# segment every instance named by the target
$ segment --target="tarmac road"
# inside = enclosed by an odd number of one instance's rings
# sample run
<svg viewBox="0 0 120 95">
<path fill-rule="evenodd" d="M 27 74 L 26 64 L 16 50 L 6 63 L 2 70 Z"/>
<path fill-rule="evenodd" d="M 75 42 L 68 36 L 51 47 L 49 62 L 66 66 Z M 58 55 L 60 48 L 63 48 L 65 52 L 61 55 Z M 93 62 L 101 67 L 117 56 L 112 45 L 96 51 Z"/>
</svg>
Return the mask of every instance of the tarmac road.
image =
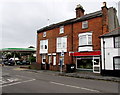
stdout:
<svg viewBox="0 0 120 95">
<path fill-rule="evenodd" d="M 42 72 L 37 73 L 35 72 L 31 72 L 28 70 L 22 69 L 17 66 L 6 66 L 2 67 L 2 77 L 3 81 L 2 82 L 0 81 L 2 85 L 2 93 L 118 93 L 118 84 L 117 82 L 105 81 L 97 80 L 93 80 L 77 78 L 68 77 L 55 75 L 53 74 L 49 74 Z"/>
</svg>

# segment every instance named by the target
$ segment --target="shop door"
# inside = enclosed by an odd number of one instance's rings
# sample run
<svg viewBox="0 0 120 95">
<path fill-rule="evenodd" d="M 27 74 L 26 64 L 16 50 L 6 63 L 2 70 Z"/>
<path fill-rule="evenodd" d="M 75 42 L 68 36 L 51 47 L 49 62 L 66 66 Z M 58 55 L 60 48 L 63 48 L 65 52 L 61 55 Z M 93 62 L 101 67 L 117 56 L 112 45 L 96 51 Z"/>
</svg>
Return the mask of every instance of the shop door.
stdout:
<svg viewBox="0 0 120 95">
<path fill-rule="evenodd" d="M 100 73 L 100 57 L 93 57 L 93 72 L 96 73 Z"/>
</svg>

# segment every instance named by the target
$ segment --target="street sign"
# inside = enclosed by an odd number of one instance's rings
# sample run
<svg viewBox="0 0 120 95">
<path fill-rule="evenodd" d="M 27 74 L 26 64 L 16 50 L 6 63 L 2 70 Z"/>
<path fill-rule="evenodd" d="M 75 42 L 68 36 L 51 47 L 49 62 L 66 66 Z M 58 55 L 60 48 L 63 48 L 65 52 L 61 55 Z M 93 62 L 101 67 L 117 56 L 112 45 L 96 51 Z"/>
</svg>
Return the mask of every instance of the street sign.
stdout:
<svg viewBox="0 0 120 95">
<path fill-rule="evenodd" d="M 64 56 L 64 51 L 62 51 L 61 54 L 61 56 Z"/>
<path fill-rule="evenodd" d="M 64 51 L 62 51 L 60 57 L 60 73 L 62 73 L 62 68 L 64 55 Z"/>
</svg>

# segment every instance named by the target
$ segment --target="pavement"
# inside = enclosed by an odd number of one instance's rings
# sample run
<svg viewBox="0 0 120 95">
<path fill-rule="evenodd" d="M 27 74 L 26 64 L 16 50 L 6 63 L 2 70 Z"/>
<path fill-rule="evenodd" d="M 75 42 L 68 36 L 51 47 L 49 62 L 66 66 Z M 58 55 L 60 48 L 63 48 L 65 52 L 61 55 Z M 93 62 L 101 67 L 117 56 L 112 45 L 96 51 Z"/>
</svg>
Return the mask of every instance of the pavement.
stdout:
<svg viewBox="0 0 120 95">
<path fill-rule="evenodd" d="M 62 73 L 58 71 L 43 70 L 39 70 L 27 69 L 25 67 L 20 67 L 23 71 L 23 68 L 25 69 L 24 70 L 37 73 L 43 73 L 44 71 L 45 74 L 49 74 L 50 76 L 50 74 L 54 75 L 63 76 L 71 77 L 80 78 L 86 79 L 99 80 L 109 81 L 116 82 L 120 82 L 120 78 L 119 77 L 107 76 L 103 76 L 97 73 L 83 71 L 79 71 L 72 73 L 68 73 L 62 72 Z"/>
</svg>

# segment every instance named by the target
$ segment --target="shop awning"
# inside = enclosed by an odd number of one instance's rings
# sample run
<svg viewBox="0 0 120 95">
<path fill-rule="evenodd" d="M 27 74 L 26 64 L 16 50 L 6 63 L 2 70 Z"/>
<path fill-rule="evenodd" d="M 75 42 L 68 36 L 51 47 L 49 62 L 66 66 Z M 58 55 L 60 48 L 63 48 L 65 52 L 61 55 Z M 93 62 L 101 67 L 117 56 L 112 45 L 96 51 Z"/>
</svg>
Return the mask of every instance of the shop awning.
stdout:
<svg viewBox="0 0 120 95">
<path fill-rule="evenodd" d="M 88 52 L 78 52 L 70 53 L 71 56 L 96 56 L 101 55 L 101 51 L 90 51 Z"/>
</svg>

